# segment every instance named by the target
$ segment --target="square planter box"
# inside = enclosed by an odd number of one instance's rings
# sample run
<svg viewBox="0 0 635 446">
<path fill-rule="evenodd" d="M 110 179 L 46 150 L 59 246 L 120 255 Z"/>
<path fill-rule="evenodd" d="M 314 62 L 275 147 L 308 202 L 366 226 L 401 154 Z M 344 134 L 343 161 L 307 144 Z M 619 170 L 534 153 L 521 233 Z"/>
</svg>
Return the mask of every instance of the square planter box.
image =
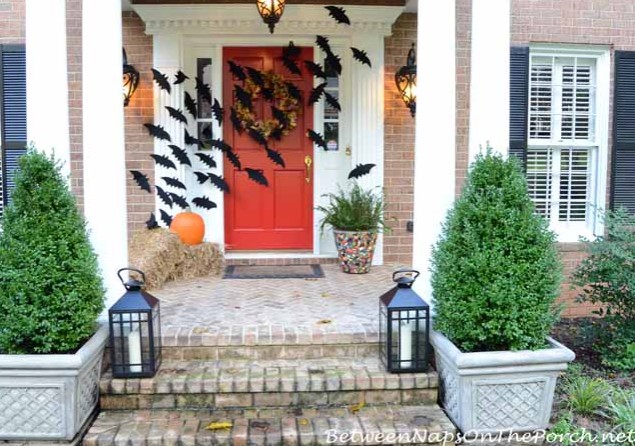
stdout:
<svg viewBox="0 0 635 446">
<path fill-rule="evenodd" d="M 548 428 L 556 382 L 559 375 L 576 356 L 573 352 L 553 339 L 547 338 L 551 348 L 534 351 L 503 351 L 463 353 L 447 338 L 440 333 L 432 331 L 429 338 L 434 348 L 437 368 L 441 383 L 441 402 L 450 417 L 463 433 L 492 433 L 502 431 L 526 432 Z"/>
<path fill-rule="evenodd" d="M 82 428 L 95 408 L 99 398 L 99 381 L 103 354 L 108 337 L 108 326 L 101 326 L 95 334 L 74 354 L 28 355 L 0 355 L 0 440 L 72 440 Z"/>
</svg>

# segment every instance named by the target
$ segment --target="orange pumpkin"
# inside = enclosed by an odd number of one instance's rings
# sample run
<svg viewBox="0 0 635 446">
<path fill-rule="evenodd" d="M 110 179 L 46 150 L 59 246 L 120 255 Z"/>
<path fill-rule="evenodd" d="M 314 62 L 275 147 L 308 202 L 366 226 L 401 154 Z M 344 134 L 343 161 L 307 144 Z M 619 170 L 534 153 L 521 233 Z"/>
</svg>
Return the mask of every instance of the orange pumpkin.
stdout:
<svg viewBox="0 0 635 446">
<path fill-rule="evenodd" d="M 189 245 L 196 245 L 202 243 L 205 233 L 205 224 L 203 218 L 198 214 L 190 211 L 186 211 L 175 215 L 170 226 L 170 231 L 177 234 L 183 243 Z"/>
</svg>

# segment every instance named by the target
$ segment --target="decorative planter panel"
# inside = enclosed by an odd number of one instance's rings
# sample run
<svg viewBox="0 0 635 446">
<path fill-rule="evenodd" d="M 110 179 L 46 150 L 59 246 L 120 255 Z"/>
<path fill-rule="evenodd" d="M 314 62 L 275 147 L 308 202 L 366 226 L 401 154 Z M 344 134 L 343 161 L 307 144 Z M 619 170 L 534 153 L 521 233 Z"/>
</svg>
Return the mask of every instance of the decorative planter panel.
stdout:
<svg viewBox="0 0 635 446">
<path fill-rule="evenodd" d="M 97 404 L 99 393 L 99 381 L 102 359 L 108 335 L 107 326 L 102 326 L 84 346 L 74 354 L 54 355 L 0 355 L 0 440 L 72 440 L 87 421 Z"/>
<path fill-rule="evenodd" d="M 524 432 L 548 428 L 556 382 L 559 375 L 575 357 L 573 352 L 553 339 L 548 339 L 551 348 L 534 351 L 510 351 L 462 353 L 445 335 L 432 331 L 430 340 L 434 348 L 437 367 L 441 383 L 441 402 L 453 422 L 465 433 L 489 433 L 504 431 Z"/>
<path fill-rule="evenodd" d="M 339 259 L 342 269 L 345 273 L 356 274 L 361 274 L 368 273 L 372 263 L 374 251 L 377 239 L 377 232 L 358 232 L 334 230 L 334 237 Z"/>
</svg>

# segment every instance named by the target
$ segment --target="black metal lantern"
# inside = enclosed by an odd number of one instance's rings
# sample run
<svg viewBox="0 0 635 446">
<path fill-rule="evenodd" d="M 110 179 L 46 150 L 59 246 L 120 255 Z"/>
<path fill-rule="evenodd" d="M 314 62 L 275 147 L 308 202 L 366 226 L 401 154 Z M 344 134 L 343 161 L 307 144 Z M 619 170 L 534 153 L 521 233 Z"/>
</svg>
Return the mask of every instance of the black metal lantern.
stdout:
<svg viewBox="0 0 635 446">
<path fill-rule="evenodd" d="M 273 34 L 275 26 L 279 21 L 284 11 L 286 0 L 256 0 L 257 9 L 265 24 L 267 24 L 269 28 L 269 32 Z"/>
<path fill-rule="evenodd" d="M 417 72 L 416 59 L 415 44 L 413 43 L 411 48 L 408 53 L 406 65 L 401 67 L 395 74 L 395 83 L 402 98 L 406 105 L 410 110 L 412 118 L 414 117 L 416 112 L 416 88 Z"/>
<path fill-rule="evenodd" d="M 423 372 L 428 371 L 430 315 L 430 307 L 411 287 L 420 273 L 414 270 L 402 269 L 393 273 L 393 281 L 398 285 L 380 297 L 379 315 L 380 325 L 379 331 L 380 339 L 380 356 L 385 366 L 389 372 Z"/>
<path fill-rule="evenodd" d="M 145 274 L 141 271 L 130 268 L 123 268 L 118 271 L 118 275 L 127 291 L 109 310 L 111 364 L 114 378 L 125 378 L 152 377 L 157 371 L 161 361 L 161 346 L 160 309 L 159 300 L 142 289 L 145 282 Z M 130 271 L 138 273 L 142 279 L 130 279 L 124 282 L 121 273 L 125 271 Z"/>
<path fill-rule="evenodd" d="M 127 55 L 125 49 L 123 49 L 123 87 L 124 107 L 128 105 L 131 98 L 134 94 L 138 86 L 140 77 L 139 73 L 134 66 L 128 64 L 127 59 Z"/>
</svg>

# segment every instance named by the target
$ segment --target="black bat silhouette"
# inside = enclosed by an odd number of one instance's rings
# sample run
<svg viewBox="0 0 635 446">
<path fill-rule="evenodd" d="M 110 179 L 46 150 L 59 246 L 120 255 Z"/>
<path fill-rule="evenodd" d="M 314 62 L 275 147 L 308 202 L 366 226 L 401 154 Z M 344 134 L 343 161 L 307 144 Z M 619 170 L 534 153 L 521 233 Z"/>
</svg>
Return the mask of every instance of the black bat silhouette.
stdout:
<svg viewBox="0 0 635 446">
<path fill-rule="evenodd" d="M 183 83 L 186 79 L 188 79 L 190 78 L 186 75 L 180 70 L 179 70 L 175 76 L 176 78 L 173 84 L 176 85 Z"/>
<path fill-rule="evenodd" d="M 322 66 L 319 64 L 312 61 L 306 60 L 304 63 L 306 67 L 311 73 L 314 76 L 326 80 L 327 76 Z"/>
<path fill-rule="evenodd" d="M 221 106 L 218 100 L 219 99 L 214 98 L 214 103 L 211 109 L 214 117 L 220 126 L 221 124 L 222 126 L 224 115 L 224 110 Z"/>
<path fill-rule="evenodd" d="M 139 188 L 148 192 L 151 193 L 151 190 L 148 177 L 144 174 L 136 170 L 131 170 L 130 172 L 133 176 L 133 178 L 136 183 L 139 187 Z"/>
<path fill-rule="evenodd" d="M 316 36 L 316 43 L 319 48 L 325 53 L 330 54 L 331 50 L 328 38 L 320 35 Z"/>
<path fill-rule="evenodd" d="M 153 79 L 161 89 L 166 91 L 171 94 L 171 86 L 168 77 L 164 74 L 157 70 L 153 68 L 152 67 Z"/>
<path fill-rule="evenodd" d="M 235 92 L 236 100 L 249 110 L 251 110 L 253 105 L 251 95 L 239 85 L 235 85 Z"/>
<path fill-rule="evenodd" d="M 309 96 L 308 102 L 310 106 L 311 105 L 319 101 L 322 95 L 327 84 L 326 82 L 325 82 L 313 88 Z"/>
<path fill-rule="evenodd" d="M 310 140 L 315 144 L 325 150 L 327 149 L 326 143 L 322 135 L 318 133 L 311 129 L 307 129 L 307 135 Z"/>
<path fill-rule="evenodd" d="M 196 102 L 191 96 L 188 92 L 185 92 L 184 100 L 184 104 L 186 109 L 195 120 L 197 117 L 197 107 Z"/>
<path fill-rule="evenodd" d="M 328 92 L 324 90 L 325 99 L 328 104 L 339 111 L 341 111 L 341 106 L 337 98 L 336 98 Z"/>
<path fill-rule="evenodd" d="M 158 228 L 159 226 L 155 216 L 154 212 L 151 212 L 150 216 L 147 221 L 146 219 L 145 225 L 146 223 L 146 228 L 150 230 Z"/>
<path fill-rule="evenodd" d="M 149 134 L 154 137 L 160 140 L 164 140 L 169 141 L 171 142 L 171 138 L 169 134 L 165 130 L 162 126 L 148 123 L 144 124 L 144 125 L 148 131 Z"/>
<path fill-rule="evenodd" d="M 175 145 L 168 145 L 168 146 L 171 150 L 174 156 L 181 164 L 185 165 L 192 166 L 191 162 L 187 154 L 187 151 Z"/>
<path fill-rule="evenodd" d="M 199 184 L 203 184 L 210 179 L 209 178 L 209 177 L 207 173 L 206 173 L 195 171 L 194 173 L 196 177 Z"/>
<path fill-rule="evenodd" d="M 196 90 L 200 100 L 204 100 L 210 104 L 212 103 L 211 92 L 209 85 L 204 83 L 204 81 L 198 77 L 196 77 Z"/>
<path fill-rule="evenodd" d="M 375 167 L 375 164 L 358 164 L 356 167 L 351 170 L 348 176 L 348 179 L 357 178 L 359 178 L 365 175 L 369 174 L 373 167 Z"/>
<path fill-rule="evenodd" d="M 282 126 L 284 127 L 277 127 L 273 129 L 270 133 L 270 137 L 275 139 L 279 141 L 282 139 L 283 133 L 283 128 L 287 126 Z"/>
<path fill-rule="evenodd" d="M 160 212 L 161 216 L 161 220 L 169 227 L 170 226 L 172 222 L 172 218 L 168 213 L 161 209 Z"/>
<path fill-rule="evenodd" d="M 218 166 L 217 165 L 214 159 L 210 155 L 203 153 L 195 153 L 195 155 L 199 158 L 202 163 L 211 168 L 215 168 Z"/>
<path fill-rule="evenodd" d="M 194 137 L 190 135 L 187 129 L 184 129 L 184 141 L 186 145 L 195 145 L 199 147 L 203 147 L 203 144 L 199 139 Z"/>
<path fill-rule="evenodd" d="M 229 193 L 229 187 L 225 180 L 221 177 L 213 173 L 209 173 L 208 175 L 210 180 L 213 185 L 217 187 L 221 191 Z"/>
<path fill-rule="evenodd" d="M 335 19 L 338 24 L 344 24 L 351 25 L 350 20 L 346 14 L 346 12 L 343 8 L 336 6 L 324 6 L 329 11 L 329 15 L 334 19 Z"/>
<path fill-rule="evenodd" d="M 234 167 L 236 169 L 240 170 L 241 168 L 241 163 L 239 157 L 233 150 L 231 151 L 224 152 L 228 160 Z"/>
<path fill-rule="evenodd" d="M 293 41 L 289 41 L 289 42 L 288 46 L 283 48 L 283 58 L 292 59 L 299 57 L 300 53 L 301 53 L 301 49 L 295 45 Z"/>
<path fill-rule="evenodd" d="M 366 65 L 371 68 L 371 62 L 367 55 L 366 51 L 357 49 L 358 48 L 353 47 L 349 48 L 352 50 L 354 59 L 362 64 Z"/>
<path fill-rule="evenodd" d="M 250 128 L 248 131 L 249 136 L 260 145 L 266 146 L 267 142 L 265 137 L 260 131 Z"/>
<path fill-rule="evenodd" d="M 160 186 L 155 186 L 156 191 L 158 196 L 162 202 L 171 208 L 173 204 L 169 194 L 163 190 Z"/>
<path fill-rule="evenodd" d="M 208 122 L 204 122 L 206 123 L 199 123 L 200 127 L 200 132 L 202 137 L 202 141 L 206 142 L 207 143 L 212 137 L 212 124 Z"/>
<path fill-rule="evenodd" d="M 207 197 L 208 196 L 205 196 L 201 197 L 197 197 L 192 200 L 193 204 L 197 206 L 198 207 L 208 210 L 210 210 L 217 207 L 218 206 Z"/>
<path fill-rule="evenodd" d="M 284 168 L 286 167 L 283 159 L 281 155 L 278 151 L 273 150 L 266 147 L 267 157 L 276 164 Z"/>
<path fill-rule="evenodd" d="M 232 107 L 230 113 L 230 119 L 235 130 L 241 135 L 244 130 L 241 120 L 238 118 L 236 110 Z"/>
<path fill-rule="evenodd" d="M 221 139 L 214 139 L 209 142 L 211 146 L 211 147 L 215 148 L 224 152 L 231 151 L 232 147 L 223 140 Z"/>
<path fill-rule="evenodd" d="M 164 182 L 169 186 L 184 190 L 186 190 L 186 186 L 179 180 L 177 178 L 167 177 L 161 177 Z"/>
<path fill-rule="evenodd" d="M 169 192 L 170 196 L 172 199 L 173 203 L 174 203 L 183 209 L 188 209 L 189 205 L 186 199 L 182 196 L 175 193 Z"/>
<path fill-rule="evenodd" d="M 265 176 L 263 175 L 262 170 L 258 170 L 250 168 L 246 168 L 244 169 L 247 173 L 249 178 L 250 179 L 255 182 L 266 187 L 268 186 L 268 182 Z"/>
<path fill-rule="evenodd" d="M 287 88 L 287 90 L 290 96 L 298 101 L 302 101 L 302 94 L 300 90 L 296 85 L 291 82 L 286 82 L 285 84 Z"/>
<path fill-rule="evenodd" d="M 286 114 L 281 110 L 274 106 L 271 106 L 272 116 L 277 120 L 285 127 L 289 124 L 289 120 Z"/>
<path fill-rule="evenodd" d="M 241 66 L 230 60 L 228 63 L 230 70 L 231 73 L 234 78 L 240 81 L 244 81 L 246 78 L 246 76 Z"/>
<path fill-rule="evenodd" d="M 170 169 L 175 169 L 176 171 L 176 166 L 172 160 L 167 157 L 163 155 L 153 154 L 149 155 L 152 157 L 157 165 Z"/>
<path fill-rule="evenodd" d="M 264 85 L 264 78 L 262 73 L 258 70 L 251 67 L 245 67 L 249 77 L 257 86 L 262 88 Z"/>
<path fill-rule="evenodd" d="M 177 121 L 186 124 L 188 123 L 186 116 L 184 115 L 182 111 L 169 106 L 165 106 L 165 108 L 168 112 L 171 117 Z"/>
<path fill-rule="evenodd" d="M 296 62 L 291 59 L 287 58 L 282 58 L 283 65 L 285 66 L 290 73 L 300 76 L 302 75 L 302 71 L 301 70 L 296 63 Z"/>
<path fill-rule="evenodd" d="M 262 94 L 265 99 L 266 100 L 270 101 L 274 100 L 274 93 L 273 89 L 269 88 L 264 88 L 260 91 L 262 91 Z"/>
<path fill-rule="evenodd" d="M 340 57 L 332 53 L 328 53 L 325 58 L 325 67 L 329 68 L 334 71 L 339 75 L 341 75 L 342 70 L 341 61 Z"/>
</svg>

